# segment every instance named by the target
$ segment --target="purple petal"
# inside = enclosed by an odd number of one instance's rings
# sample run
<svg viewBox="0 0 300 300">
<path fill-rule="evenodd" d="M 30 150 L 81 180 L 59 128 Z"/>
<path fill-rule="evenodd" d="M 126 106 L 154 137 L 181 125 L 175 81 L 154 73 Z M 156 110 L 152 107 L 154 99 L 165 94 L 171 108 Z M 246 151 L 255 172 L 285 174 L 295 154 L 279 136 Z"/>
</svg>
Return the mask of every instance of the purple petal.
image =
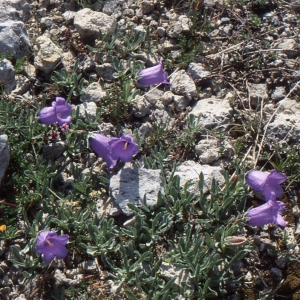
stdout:
<svg viewBox="0 0 300 300">
<path fill-rule="evenodd" d="M 132 156 L 138 153 L 139 152 L 139 148 L 135 143 L 134 145 L 134 140 L 131 136 L 125 135 L 124 135 L 120 138 L 111 138 L 109 142 L 109 144 L 111 148 L 111 154 L 112 158 L 117 159 L 119 159 L 124 162 L 131 162 L 132 160 Z"/>
<path fill-rule="evenodd" d="M 272 183 L 281 184 L 285 182 L 286 178 L 287 178 L 285 173 L 279 172 L 278 172 L 275 169 L 271 170 L 266 182 L 267 183 L 269 183 L 270 180 Z"/>
<path fill-rule="evenodd" d="M 286 226 L 286 222 L 285 221 L 281 215 L 278 215 L 277 218 L 276 223 L 274 223 L 284 227 Z"/>
<path fill-rule="evenodd" d="M 57 237 L 56 240 L 59 241 L 60 244 L 65 245 L 68 243 L 69 239 L 69 235 L 65 234 L 62 235 Z"/>
<path fill-rule="evenodd" d="M 264 196 L 266 201 L 268 201 L 270 198 L 271 192 L 274 192 L 276 196 L 276 198 L 280 198 L 283 192 L 283 188 L 280 185 L 276 184 L 265 184 L 262 192 Z"/>
<path fill-rule="evenodd" d="M 254 189 L 258 191 L 262 192 L 262 187 L 264 184 L 269 174 L 269 173 L 258 171 L 250 171 L 246 176 L 246 181 L 249 186 Z"/>
<path fill-rule="evenodd" d="M 266 203 L 258 207 L 256 207 L 250 210 L 246 216 L 247 217 L 251 219 L 247 221 L 249 222 L 248 223 L 253 226 L 261 226 L 266 224 L 273 223 L 273 209 L 269 202 Z"/>
<path fill-rule="evenodd" d="M 53 260 L 55 255 L 54 254 L 53 252 L 49 252 L 47 250 L 44 254 L 44 258 L 43 256 L 44 262 L 49 263 Z"/>
<path fill-rule="evenodd" d="M 65 124 L 68 124 L 68 126 L 71 122 L 71 116 L 66 116 L 68 117 L 64 118 L 57 116 L 57 121 L 59 126 L 61 126 Z"/>
<path fill-rule="evenodd" d="M 50 241 L 53 243 L 53 247 L 50 248 L 53 248 L 52 253 L 59 259 L 63 259 L 68 255 L 68 251 L 66 247 L 57 240 Z"/>
<path fill-rule="evenodd" d="M 90 146 L 96 153 L 99 157 L 103 158 L 103 159 L 107 164 L 110 169 L 114 167 L 116 165 L 117 159 L 113 159 L 111 156 L 111 148 L 109 144 L 108 143 L 109 139 L 103 135 L 99 134 L 94 134 L 94 139 L 92 136 L 89 140 L 90 144 Z"/>
<path fill-rule="evenodd" d="M 45 107 L 40 111 L 38 115 L 39 119 L 39 121 L 43 124 L 49 125 L 54 123 L 57 122 L 57 118 L 55 110 L 53 107 Z"/>
<path fill-rule="evenodd" d="M 66 100 L 64 98 L 60 97 L 56 97 L 54 104 L 55 103 L 58 105 L 65 105 L 66 104 Z"/>
<path fill-rule="evenodd" d="M 138 76 L 142 76 L 142 78 L 138 80 L 138 82 L 146 86 L 148 86 L 161 83 L 169 84 L 171 83 L 167 81 L 167 75 L 165 71 L 163 69 L 162 62 L 158 62 L 160 63 L 156 66 L 148 68 L 145 69 L 140 72 L 139 72 Z"/>
</svg>

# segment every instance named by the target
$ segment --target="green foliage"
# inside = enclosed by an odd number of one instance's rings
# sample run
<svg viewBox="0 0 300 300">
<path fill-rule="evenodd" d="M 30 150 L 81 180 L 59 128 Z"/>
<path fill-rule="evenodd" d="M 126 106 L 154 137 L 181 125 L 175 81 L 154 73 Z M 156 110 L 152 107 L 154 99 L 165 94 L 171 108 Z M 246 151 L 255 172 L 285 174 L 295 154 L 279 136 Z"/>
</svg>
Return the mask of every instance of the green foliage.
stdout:
<svg viewBox="0 0 300 300">
<path fill-rule="evenodd" d="M 255 28 L 259 28 L 261 25 L 261 19 L 258 15 L 254 14 L 252 17 L 251 22 L 250 20 L 250 25 Z"/>
<path fill-rule="evenodd" d="M 51 77 L 51 81 L 54 83 L 48 84 L 49 88 L 53 89 L 53 92 L 57 92 L 58 95 L 60 91 L 63 91 L 65 94 L 77 97 L 84 93 L 84 78 L 82 78 L 82 74 L 78 74 L 78 72 L 79 60 L 77 59 L 74 66 L 73 70 L 71 74 L 70 75 L 64 67 L 61 71 L 54 71 L 52 76 Z"/>
</svg>

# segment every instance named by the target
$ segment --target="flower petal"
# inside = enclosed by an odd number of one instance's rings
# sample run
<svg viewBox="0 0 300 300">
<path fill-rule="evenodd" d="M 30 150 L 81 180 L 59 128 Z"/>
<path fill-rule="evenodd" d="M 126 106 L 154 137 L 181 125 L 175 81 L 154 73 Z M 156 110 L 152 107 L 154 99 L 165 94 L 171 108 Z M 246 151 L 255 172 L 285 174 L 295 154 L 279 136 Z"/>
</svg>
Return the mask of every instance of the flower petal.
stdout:
<svg viewBox="0 0 300 300">
<path fill-rule="evenodd" d="M 128 135 L 122 135 L 122 137 L 120 138 L 111 138 L 109 142 L 109 144 L 111 148 L 111 154 L 112 158 L 117 159 L 119 159 L 124 162 L 131 162 L 132 160 L 132 156 L 138 153 L 139 152 L 139 148 L 134 142 L 134 138 Z"/>
<path fill-rule="evenodd" d="M 108 143 L 109 139 L 103 135 L 99 134 L 94 134 L 94 137 L 89 138 L 90 146 L 96 153 L 99 157 L 103 158 L 103 159 L 107 164 L 110 169 L 114 167 L 116 165 L 117 159 L 113 159 L 111 156 L 111 148 L 109 144 Z"/>
<path fill-rule="evenodd" d="M 142 78 L 138 80 L 138 82 L 146 86 L 148 86 L 161 83 L 169 84 L 171 83 L 167 81 L 167 75 L 165 71 L 163 69 L 162 62 L 158 62 L 160 63 L 156 66 L 148 68 L 145 69 L 140 72 L 139 72 L 138 76 L 142 76 Z"/>
<path fill-rule="evenodd" d="M 269 173 L 258 171 L 250 171 L 246 176 L 246 181 L 249 186 L 254 189 L 258 191 L 262 192 L 262 184 L 263 186 L 265 182 L 269 174 Z"/>
<path fill-rule="evenodd" d="M 44 262 L 49 263 L 54 259 L 54 254 L 53 252 L 49 252 L 47 251 L 43 253 L 44 255 L 43 260 L 44 258 Z"/>
<path fill-rule="evenodd" d="M 260 206 L 254 208 L 250 210 L 246 216 L 247 217 L 251 219 L 249 221 L 248 219 L 248 223 L 253 226 L 261 226 L 266 224 L 273 223 L 273 219 L 272 206 L 270 206 L 269 202 L 266 203 Z"/>
<path fill-rule="evenodd" d="M 274 223 L 284 227 L 286 226 L 286 222 L 285 221 L 281 215 L 278 215 L 277 218 L 276 223 Z"/>
<path fill-rule="evenodd" d="M 52 251 L 55 256 L 59 259 L 63 259 L 68 255 L 68 251 L 66 247 L 63 245 L 57 240 L 51 240 L 52 244 L 53 242 L 53 248 L 52 246 L 53 250 Z"/>
<path fill-rule="evenodd" d="M 43 124 L 49 125 L 57 122 L 57 117 L 55 111 L 56 110 L 52 107 L 45 107 L 40 111 L 38 115 L 39 121 Z"/>
</svg>

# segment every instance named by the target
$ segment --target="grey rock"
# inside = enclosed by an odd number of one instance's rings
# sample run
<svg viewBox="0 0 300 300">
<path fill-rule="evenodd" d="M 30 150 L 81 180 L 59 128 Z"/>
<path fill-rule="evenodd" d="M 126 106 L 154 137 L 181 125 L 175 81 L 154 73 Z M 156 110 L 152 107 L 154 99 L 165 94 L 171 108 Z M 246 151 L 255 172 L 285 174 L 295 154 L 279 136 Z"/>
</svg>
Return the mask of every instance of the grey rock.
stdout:
<svg viewBox="0 0 300 300">
<path fill-rule="evenodd" d="M 174 100 L 174 94 L 170 91 L 168 91 L 164 93 L 161 99 L 161 100 L 164 105 L 168 105 L 170 103 Z"/>
<path fill-rule="evenodd" d="M 134 27 L 134 31 L 138 33 L 138 32 L 142 33 L 146 33 L 146 29 L 143 25 L 139 25 Z"/>
<path fill-rule="evenodd" d="M 176 110 L 178 111 L 182 111 L 188 107 L 188 106 L 190 102 L 191 101 L 187 98 L 183 96 L 178 95 L 174 95 L 173 100 L 174 98 L 174 105 Z"/>
<path fill-rule="evenodd" d="M 162 277 L 169 281 L 170 280 L 174 278 L 176 278 L 174 284 L 180 287 L 182 282 L 187 282 L 192 285 L 191 278 L 192 280 L 190 270 L 177 267 L 165 262 L 163 262 L 159 270 Z"/>
<path fill-rule="evenodd" d="M 182 27 L 181 22 L 175 21 L 173 22 L 171 22 L 170 21 L 169 26 L 166 31 L 167 36 L 171 38 L 177 38 L 182 32 Z"/>
<path fill-rule="evenodd" d="M 102 90 L 102 89 L 101 85 L 97 82 L 93 82 L 86 89 L 84 94 L 80 96 L 80 101 L 85 102 L 97 102 L 101 101 L 102 98 L 106 96 L 106 92 Z"/>
<path fill-rule="evenodd" d="M 10 154 L 9 148 L 8 145 L 8 139 L 6 135 L 0 135 L 0 184 L 7 168 L 9 164 Z"/>
<path fill-rule="evenodd" d="M 17 58 L 21 58 L 27 54 L 26 50 L 30 49 L 30 43 L 29 39 L 24 23 L 20 21 L 7 20 L 7 21 L 0 23 L 0 53 L 3 53 L 7 55 L 13 54 Z"/>
<path fill-rule="evenodd" d="M 19 295 L 16 299 L 15 297 L 14 300 L 27 300 L 26 296 L 23 294 Z"/>
<path fill-rule="evenodd" d="M 107 0 L 109 1 L 105 1 L 105 3 L 103 7 L 102 12 L 108 15 L 112 15 L 116 10 L 120 10 L 119 3 L 121 4 L 121 1 L 117 0 Z"/>
<path fill-rule="evenodd" d="M 191 101 L 193 97 L 197 96 L 197 92 L 196 87 L 194 82 L 191 78 L 184 70 L 180 70 L 179 72 L 173 73 L 173 75 L 170 80 L 171 84 L 171 91 L 176 94 L 185 96 L 186 97 Z"/>
<path fill-rule="evenodd" d="M 222 169 L 219 167 L 198 164 L 193 161 L 186 161 L 179 166 L 174 174 L 180 176 L 180 185 L 183 187 L 185 183 L 191 184 L 189 191 L 195 194 L 199 193 L 198 185 L 199 177 L 200 173 L 202 172 L 204 176 L 204 183 L 203 192 L 205 193 L 209 192 L 213 177 L 221 186 L 225 182 L 224 178 L 221 173 Z"/>
<path fill-rule="evenodd" d="M 29 3 L 27 3 L 31 1 L 17 0 L 12 0 L 8 1 L 0 1 L 0 22 L 4 22 L 8 20 L 16 20 L 25 21 L 26 18 L 30 15 L 30 11 L 31 11 Z"/>
<path fill-rule="evenodd" d="M 230 105 L 230 101 L 227 97 L 224 99 L 219 99 L 215 97 L 204 99 L 199 100 L 189 113 L 192 114 L 196 116 L 196 117 L 201 116 L 200 124 L 204 127 L 210 129 L 216 126 L 221 126 L 226 127 L 233 113 L 233 109 Z"/>
<path fill-rule="evenodd" d="M 50 37 L 49 33 L 46 32 L 46 33 L 36 39 L 36 46 L 34 49 L 35 51 L 34 64 L 36 68 L 41 70 L 47 73 L 51 72 L 57 65 L 61 60 L 63 52 L 62 51 L 57 45 L 53 43 Z"/>
<path fill-rule="evenodd" d="M 4 59 L 0 61 L 0 82 L 3 86 L 6 93 L 8 94 L 12 93 L 11 92 L 15 87 L 16 86 L 15 73 L 14 69 L 10 61 L 6 59 Z"/>
<path fill-rule="evenodd" d="M 75 16 L 76 12 L 74 11 L 65 11 L 62 15 L 64 19 L 67 24 L 72 22 Z"/>
<path fill-rule="evenodd" d="M 299 54 L 299 46 L 295 40 L 290 38 L 291 39 L 283 39 L 280 41 L 274 44 L 275 48 L 282 49 L 286 53 L 289 58 L 293 58 Z"/>
<path fill-rule="evenodd" d="M 147 122 L 145 124 L 144 122 L 138 130 L 140 135 L 144 135 L 146 137 L 150 136 L 151 132 L 153 131 L 153 127 L 152 127 L 151 123 Z"/>
<path fill-rule="evenodd" d="M 166 31 L 165 28 L 161 27 L 157 27 L 157 35 L 161 38 L 165 36 L 166 35 Z"/>
<path fill-rule="evenodd" d="M 264 101 L 268 99 L 267 89 L 266 84 L 256 84 L 248 83 L 249 89 L 249 95 L 251 103 L 251 104 L 253 107 L 257 107 L 259 103 L 263 100 L 265 100 Z"/>
<path fill-rule="evenodd" d="M 287 248 L 290 249 L 290 250 L 295 248 L 297 244 L 297 242 L 294 235 L 294 228 L 290 227 L 285 227 L 284 230 L 285 243 Z"/>
<path fill-rule="evenodd" d="M 97 111 L 97 105 L 93 102 L 86 102 L 84 103 L 79 105 L 79 117 L 83 119 L 87 116 L 86 115 L 89 117 L 96 117 Z"/>
<path fill-rule="evenodd" d="M 199 160 L 201 164 L 210 164 L 214 162 L 219 159 L 220 154 L 218 142 L 216 139 L 203 139 L 205 140 L 200 140 L 198 144 L 195 147 L 195 153 L 199 156 Z"/>
<path fill-rule="evenodd" d="M 49 144 L 43 146 L 43 154 L 44 158 L 48 158 L 50 157 L 52 159 L 56 159 L 62 156 L 64 152 L 66 149 L 66 143 L 64 142 L 59 142 L 55 143 Z"/>
<path fill-rule="evenodd" d="M 151 104 L 153 105 L 160 100 L 161 100 L 163 93 L 163 91 L 156 89 L 155 89 L 151 91 L 150 92 L 145 94 L 144 96 L 147 101 Z"/>
<path fill-rule="evenodd" d="M 85 261 L 80 264 L 79 267 L 83 267 L 82 268 L 85 272 L 92 273 L 96 273 L 98 271 L 98 267 L 96 261 L 94 260 L 87 260 L 89 261 Z"/>
<path fill-rule="evenodd" d="M 56 269 L 54 273 L 54 278 L 57 284 L 64 283 L 69 286 L 77 283 L 75 282 L 77 281 L 67 278 L 66 276 L 61 270 L 57 269 Z"/>
<path fill-rule="evenodd" d="M 126 205 L 129 203 L 139 206 L 143 204 L 143 199 L 146 195 L 146 203 L 150 206 L 154 206 L 157 202 L 157 195 L 159 191 L 162 191 L 162 186 L 160 176 L 161 170 L 135 169 L 127 168 L 121 170 L 118 174 L 113 176 L 110 181 L 110 191 L 113 199 L 115 200 L 122 212 L 124 214 L 128 216 L 133 215 L 132 210 Z"/>
<path fill-rule="evenodd" d="M 200 63 L 190 63 L 188 67 L 187 74 L 189 74 L 192 78 L 194 80 L 204 79 L 209 76 L 211 75 L 211 73 L 205 69 L 204 65 Z"/>
<path fill-rule="evenodd" d="M 281 86 L 278 87 L 277 86 L 271 96 L 271 99 L 275 101 L 279 101 L 285 98 L 286 94 L 285 87 Z"/>
<path fill-rule="evenodd" d="M 81 37 L 86 38 L 88 37 L 93 38 L 100 38 L 99 28 L 103 34 L 106 34 L 113 31 L 116 27 L 117 22 L 114 17 L 106 15 L 105 13 L 93 11 L 89 8 L 85 8 L 75 13 L 74 21 L 74 25 Z"/>
<path fill-rule="evenodd" d="M 134 103 L 133 114 L 136 117 L 140 118 L 145 116 L 149 114 L 150 112 L 150 106 L 149 102 L 146 101 L 144 96 L 137 96 L 135 99 Z"/>
<path fill-rule="evenodd" d="M 113 80 L 114 80 L 113 74 L 115 71 L 113 64 L 109 63 L 105 63 L 101 65 L 96 65 L 96 71 L 99 76 L 105 80 L 109 82 Z"/>
<path fill-rule="evenodd" d="M 155 7 L 156 2 L 157 4 L 157 0 L 142 0 L 140 4 L 141 5 L 142 13 L 145 14 L 150 13 Z"/>
</svg>

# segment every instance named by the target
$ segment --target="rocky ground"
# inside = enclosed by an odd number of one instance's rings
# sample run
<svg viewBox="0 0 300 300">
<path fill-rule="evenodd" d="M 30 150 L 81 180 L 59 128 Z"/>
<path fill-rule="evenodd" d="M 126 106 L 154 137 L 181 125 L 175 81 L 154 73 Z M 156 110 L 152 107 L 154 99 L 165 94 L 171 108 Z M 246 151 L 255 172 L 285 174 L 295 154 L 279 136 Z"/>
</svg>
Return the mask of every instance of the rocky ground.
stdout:
<svg viewBox="0 0 300 300">
<path fill-rule="evenodd" d="M 0 120 L 0 176 L 1 180 L 0 221 L 0 292 L 2 299 L 294 299 L 300 299 L 299 244 L 300 227 L 299 193 L 300 171 L 299 135 L 300 55 L 300 5 L 297 0 L 102 0 L 46 0 L 42 1 L 0 0 L 0 81 L 1 85 Z M 274 169 L 287 174 L 282 201 L 287 205 L 283 216 L 287 223 L 285 228 L 271 224 L 258 227 L 248 226 L 245 215 L 249 208 L 264 203 L 245 183 L 245 173 L 254 169 L 267 171 Z M 88 137 L 95 132 L 108 136 L 133 135 L 141 150 L 132 163 L 120 163 L 111 172 L 89 147 Z M 46 229 L 70 235 L 67 258 L 46 264 L 34 249 L 37 233 Z M 64 97 L 73 107 L 72 123 L 68 131 L 40 124 L 37 119 L 38 112 L 45 106 L 50 106 L 57 96 Z M 157 65 L 162 60 L 171 85 L 162 84 L 148 87 L 139 84 L 137 75 L 141 69 Z M 241 236 L 243 243 L 236 245 L 228 242 L 232 236 Z"/>
</svg>

